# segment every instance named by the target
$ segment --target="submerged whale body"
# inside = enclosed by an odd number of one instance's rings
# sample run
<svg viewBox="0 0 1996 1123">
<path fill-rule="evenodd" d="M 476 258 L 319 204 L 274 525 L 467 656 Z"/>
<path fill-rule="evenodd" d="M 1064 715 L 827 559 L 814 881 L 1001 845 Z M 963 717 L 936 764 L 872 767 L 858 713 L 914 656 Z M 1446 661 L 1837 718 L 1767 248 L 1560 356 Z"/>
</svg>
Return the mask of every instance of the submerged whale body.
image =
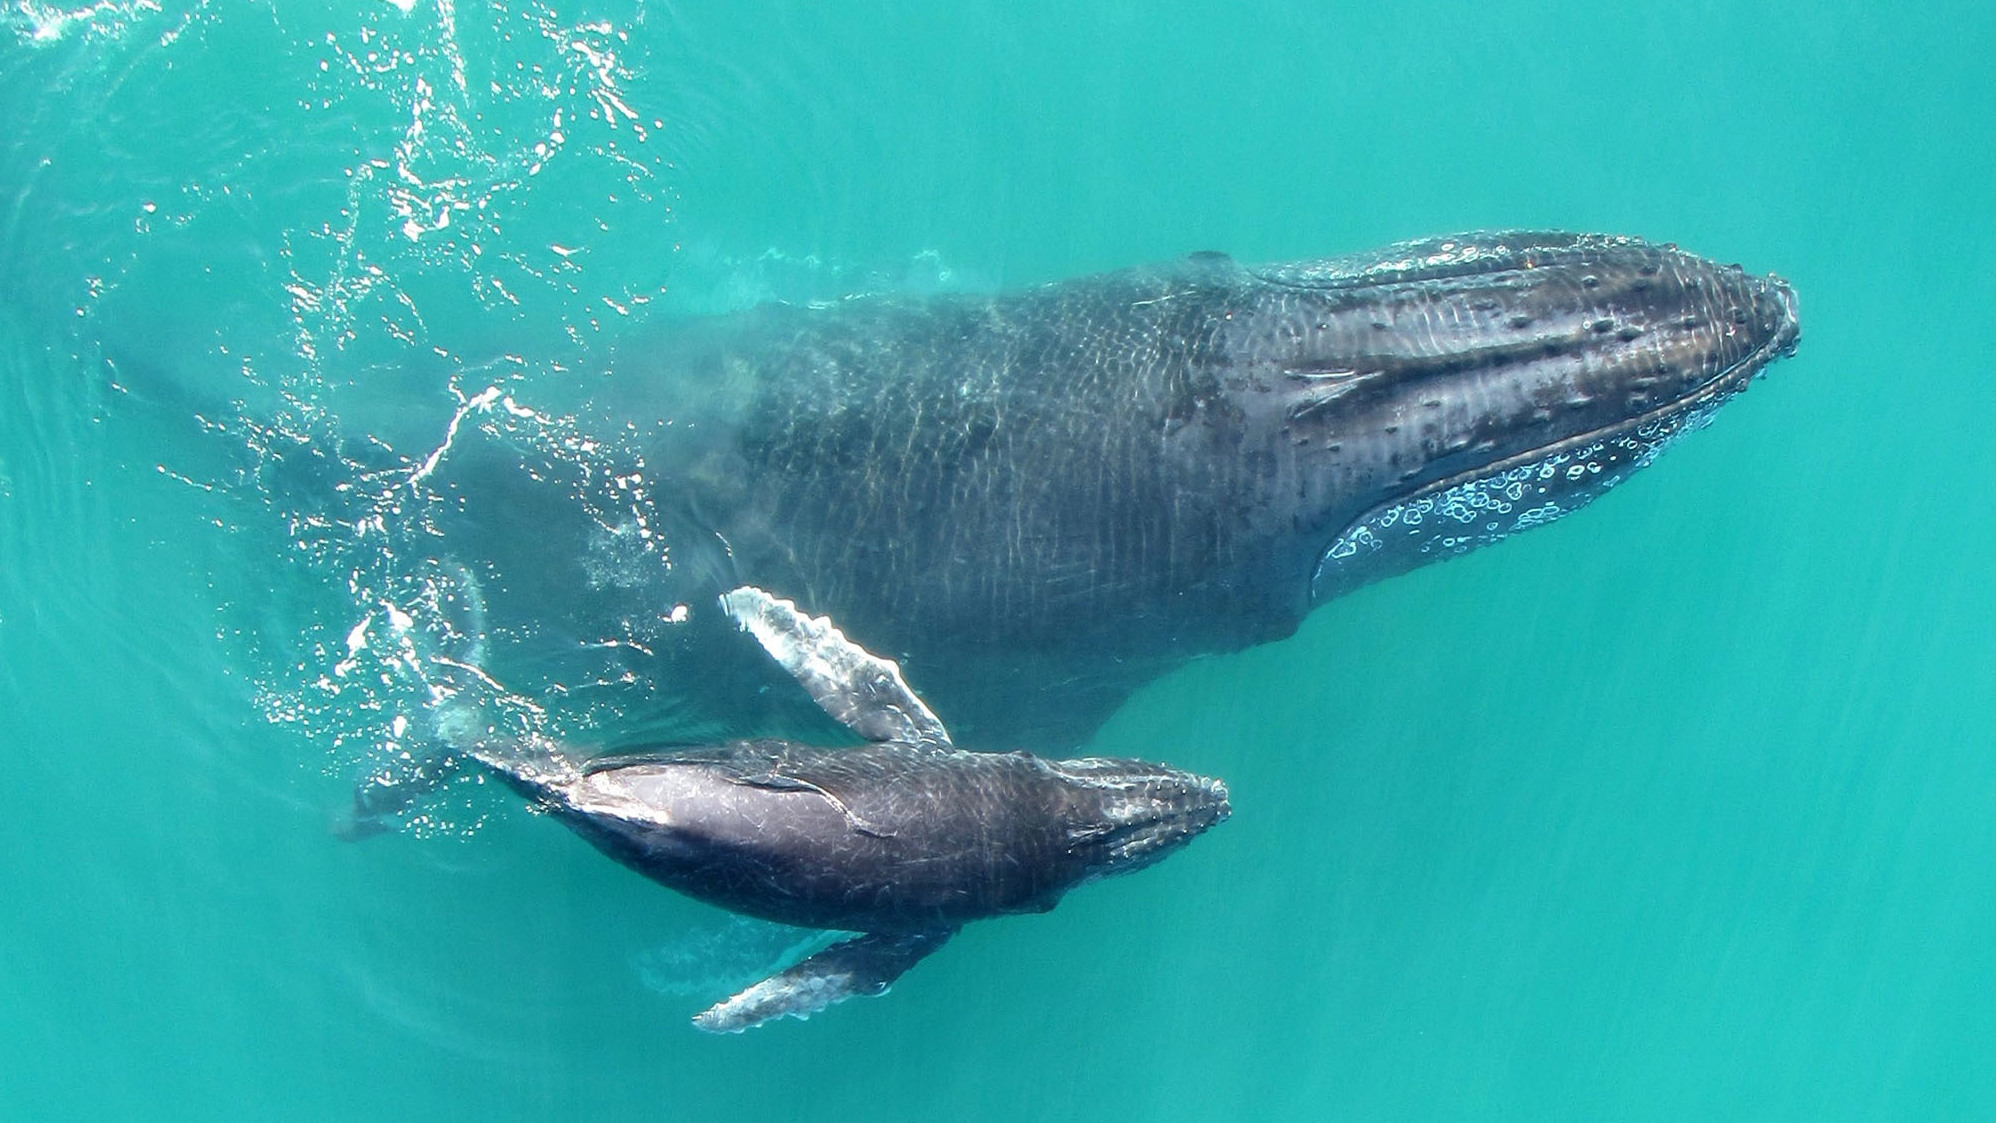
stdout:
<svg viewBox="0 0 1996 1123">
<path fill-rule="evenodd" d="M 675 715 L 694 723 L 783 720 L 768 671 L 729 653 L 729 622 L 707 605 L 738 584 L 783 589 L 896 654 L 914 685 L 952 717 L 959 744 L 987 748 L 1080 742 L 1136 687 L 1190 658 L 1286 637 L 1315 606 L 1357 587 L 1552 521 L 1592 501 L 1703 421 L 1799 339 L 1795 296 L 1783 281 L 1633 238 L 1517 232 L 1427 239 L 1341 259 L 1253 267 L 1213 254 L 990 296 L 863 297 L 820 308 L 769 306 L 626 349 L 592 386 L 578 423 L 617 435 L 640 453 L 657 508 L 641 533 L 663 547 L 632 566 L 629 535 L 536 492 L 536 478 L 503 448 L 457 448 L 426 480 L 461 512 L 448 547 L 480 580 L 497 619 L 534 622 L 617 666 L 585 676 L 662 684 Z M 518 650 L 510 682 L 586 673 Z M 692 607 L 668 626 L 658 616 L 673 604 Z"/>
<path fill-rule="evenodd" d="M 782 1015 L 803 1017 L 851 996 L 877 994 L 970 921 L 1010 913 L 1046 911 L 1080 883 L 1145 867 L 1178 849 L 1231 813 L 1224 784 L 1162 765 L 1119 759 L 1048 760 L 1025 753 L 971 753 L 955 748 L 945 727 L 904 682 L 895 664 L 854 645 L 826 618 L 810 618 L 757 588 L 742 588 L 721 599 L 725 612 L 753 634 L 825 711 L 868 742 L 856 748 L 828 748 L 770 739 L 650 750 L 580 763 L 550 744 L 476 740 L 419 769 L 359 788 L 351 836 L 365 834 L 445 778 L 452 762 L 474 759 L 610 856 L 657 882 L 712 904 L 760 919 L 854 934 L 701 1013 L 694 1024 L 714 1032 L 738 1031 Z"/>
</svg>

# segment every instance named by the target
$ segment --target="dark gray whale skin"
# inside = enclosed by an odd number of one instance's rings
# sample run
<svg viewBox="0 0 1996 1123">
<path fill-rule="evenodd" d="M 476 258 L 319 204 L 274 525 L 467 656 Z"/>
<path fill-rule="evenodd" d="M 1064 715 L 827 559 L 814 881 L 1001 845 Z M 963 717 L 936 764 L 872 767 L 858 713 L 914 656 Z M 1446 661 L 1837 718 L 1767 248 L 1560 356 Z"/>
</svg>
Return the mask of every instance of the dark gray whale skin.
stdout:
<svg viewBox="0 0 1996 1123">
<path fill-rule="evenodd" d="M 529 769 L 494 769 L 517 790 L 614 859 L 665 886 L 731 911 L 795 926 L 914 936 L 949 931 L 977 918 L 1050 910 L 1069 889 L 1104 876 L 1132 872 L 1157 862 L 1230 814 L 1224 784 L 1159 764 L 1123 759 L 1048 760 L 1025 753 L 975 753 L 899 741 L 830 749 L 765 738 L 710 748 L 670 748 L 592 760 L 572 782 L 550 784 Z"/>
<path fill-rule="evenodd" d="M 1231 814 L 1225 783 L 1140 759 L 1050 760 L 1022 752 L 984 753 L 959 750 L 942 722 L 908 686 L 896 665 L 851 642 L 833 623 L 759 589 L 745 586 L 721 597 L 718 606 L 826 713 L 865 745 L 833 749 L 774 738 L 706 746 L 670 746 L 586 761 L 545 737 L 501 735 L 487 710 L 461 702 L 454 686 L 440 688 L 436 753 L 388 769 L 356 787 L 352 815 L 338 826 L 350 840 L 378 833 L 467 764 L 478 764 L 605 853 L 656 882 L 723 909 L 767 920 L 846 933 L 837 943 L 758 982 L 695 1017 L 697 1027 L 731 1033 L 782 1016 L 806 1017 L 844 998 L 879 993 L 970 921 L 1012 913 L 1048 911 L 1076 885 L 1155 864 Z"/>
<path fill-rule="evenodd" d="M 536 501 L 520 469 L 466 452 L 433 483 L 454 490 L 484 547 L 467 558 L 497 609 L 587 638 L 632 638 L 632 678 L 691 686 L 671 700 L 675 720 L 785 725 L 772 710 L 769 670 L 729 656 L 728 625 L 700 612 L 716 591 L 747 582 L 796 596 L 899 658 L 913 686 L 951 716 L 958 744 L 984 749 L 1081 742 L 1132 690 L 1187 659 L 1287 637 L 1314 605 L 1365 584 L 1553 520 L 1604 493 L 1797 345 L 1797 302 L 1786 283 L 1661 245 L 1620 237 L 1514 231 L 1432 239 L 1328 261 L 1248 267 L 1216 253 L 992 296 L 866 297 L 817 308 L 769 306 L 623 351 L 587 390 L 584 423 L 629 436 L 652 479 L 672 563 L 638 578 L 601 579 L 617 543 L 555 502 Z M 674 603 L 696 606 L 685 625 L 656 627 L 656 615 Z"/>
<path fill-rule="evenodd" d="M 891 740 L 838 750 L 762 739 L 706 749 L 677 749 L 591 762 L 578 774 L 566 768 L 551 776 L 495 756 L 484 759 L 514 787 L 605 853 L 659 883 L 724 909 L 781 923 L 856 933 L 695 1016 L 694 1025 L 713 1032 L 736 1032 L 783 1015 L 805 1017 L 843 998 L 882 993 L 915 963 L 944 944 L 967 922 L 1012 913 L 1050 911 L 1067 891 L 1088 881 L 1145 868 L 1182 847 L 1231 813 L 1225 784 L 1154 763 L 1096 758 L 1056 762 L 1021 753 L 974 753 L 931 742 Z"/>
</svg>

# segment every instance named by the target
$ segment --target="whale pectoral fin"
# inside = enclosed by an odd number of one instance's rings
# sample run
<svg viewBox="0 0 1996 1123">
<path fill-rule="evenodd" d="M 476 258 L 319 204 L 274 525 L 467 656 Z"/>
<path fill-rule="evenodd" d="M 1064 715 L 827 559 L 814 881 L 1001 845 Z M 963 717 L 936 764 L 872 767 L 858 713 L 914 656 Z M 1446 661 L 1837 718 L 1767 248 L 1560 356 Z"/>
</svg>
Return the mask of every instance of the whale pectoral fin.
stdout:
<svg viewBox="0 0 1996 1123">
<path fill-rule="evenodd" d="M 661 994 L 685 999 L 735 991 L 855 935 L 851 932 L 803 928 L 728 913 L 715 924 L 692 926 L 678 931 L 670 940 L 632 956 L 632 964 L 645 986 Z"/>
<path fill-rule="evenodd" d="M 955 929 L 929 933 L 907 934 L 866 934 L 837 944 L 751 986 L 694 1017 L 694 1026 L 713 1033 L 736 1033 L 786 1015 L 802 1019 L 848 997 L 880 995 L 909 968 L 949 940 Z"/>
<path fill-rule="evenodd" d="M 906 741 L 948 746 L 951 740 L 941 722 L 907 685 L 895 661 L 874 655 L 846 638 L 828 617 L 807 617 L 791 601 L 780 599 L 754 586 L 743 586 L 721 597 L 722 605 L 744 630 L 749 631 L 775 660 L 801 684 L 828 714 L 870 741 Z"/>
</svg>

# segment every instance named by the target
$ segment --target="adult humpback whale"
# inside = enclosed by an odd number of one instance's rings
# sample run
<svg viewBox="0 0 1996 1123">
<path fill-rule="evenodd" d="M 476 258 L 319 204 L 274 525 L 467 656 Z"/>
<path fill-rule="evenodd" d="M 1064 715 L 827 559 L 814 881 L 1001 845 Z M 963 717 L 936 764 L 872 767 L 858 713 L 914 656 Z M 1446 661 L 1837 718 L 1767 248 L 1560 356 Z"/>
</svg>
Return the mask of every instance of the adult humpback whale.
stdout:
<svg viewBox="0 0 1996 1123">
<path fill-rule="evenodd" d="M 744 586 L 719 603 L 829 715 L 869 742 L 855 748 L 822 748 L 774 738 L 654 749 L 581 763 L 549 742 L 476 734 L 419 770 L 359 787 L 349 836 L 357 838 L 447 777 L 453 763 L 475 760 L 605 853 L 659 883 L 725 909 L 786 924 L 844 931 L 853 934 L 701 1013 L 696 1026 L 731 1033 L 783 1015 L 804 1017 L 845 998 L 879 993 L 969 921 L 1012 913 L 1048 911 L 1074 886 L 1152 865 L 1230 815 L 1225 784 L 1159 764 L 1127 759 L 1048 760 L 1025 753 L 971 753 L 955 748 L 945 727 L 904 682 L 896 665 L 853 644 L 826 617 L 813 619 L 759 589 Z"/>
<path fill-rule="evenodd" d="M 508 683 L 661 683 L 672 722 L 752 726 L 785 719 L 769 670 L 735 654 L 713 597 L 740 584 L 783 589 L 896 654 L 913 684 L 952 717 L 961 745 L 1076 744 L 1140 684 L 1189 658 L 1287 636 L 1313 606 L 1370 581 L 1473 549 L 1585 506 L 1704 419 L 1798 341 L 1795 296 L 1784 281 L 1628 237 L 1516 232 L 1436 238 L 1339 259 L 1252 267 L 1214 253 L 994 296 L 862 297 L 823 307 L 766 307 L 627 349 L 581 387 L 577 424 L 633 448 L 648 484 L 649 506 L 617 521 L 580 510 L 502 441 L 463 441 L 415 475 L 447 501 L 442 546 L 479 579 L 495 622 L 493 655 Z"/>
</svg>

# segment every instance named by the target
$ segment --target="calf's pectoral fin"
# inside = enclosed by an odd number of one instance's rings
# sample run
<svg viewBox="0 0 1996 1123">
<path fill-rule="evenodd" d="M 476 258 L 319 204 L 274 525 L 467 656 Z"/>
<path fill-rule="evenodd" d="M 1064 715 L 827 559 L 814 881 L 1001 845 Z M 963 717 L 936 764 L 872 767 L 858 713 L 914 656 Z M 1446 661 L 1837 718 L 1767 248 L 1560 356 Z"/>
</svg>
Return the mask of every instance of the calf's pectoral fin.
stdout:
<svg viewBox="0 0 1996 1123">
<path fill-rule="evenodd" d="M 751 986 L 694 1017 L 694 1026 L 716 1034 L 738 1032 L 785 1015 L 802 1019 L 846 998 L 881 994 L 910 967 L 945 943 L 956 931 L 952 929 L 928 933 L 906 934 L 873 933 L 843 941 Z"/>
<path fill-rule="evenodd" d="M 951 741 L 942 723 L 906 684 L 895 661 L 877 656 L 849 640 L 827 617 L 808 617 L 793 602 L 775 597 L 760 588 L 746 585 L 720 597 L 723 607 L 797 681 L 828 714 L 870 741 L 906 741 L 948 746 Z"/>
</svg>

